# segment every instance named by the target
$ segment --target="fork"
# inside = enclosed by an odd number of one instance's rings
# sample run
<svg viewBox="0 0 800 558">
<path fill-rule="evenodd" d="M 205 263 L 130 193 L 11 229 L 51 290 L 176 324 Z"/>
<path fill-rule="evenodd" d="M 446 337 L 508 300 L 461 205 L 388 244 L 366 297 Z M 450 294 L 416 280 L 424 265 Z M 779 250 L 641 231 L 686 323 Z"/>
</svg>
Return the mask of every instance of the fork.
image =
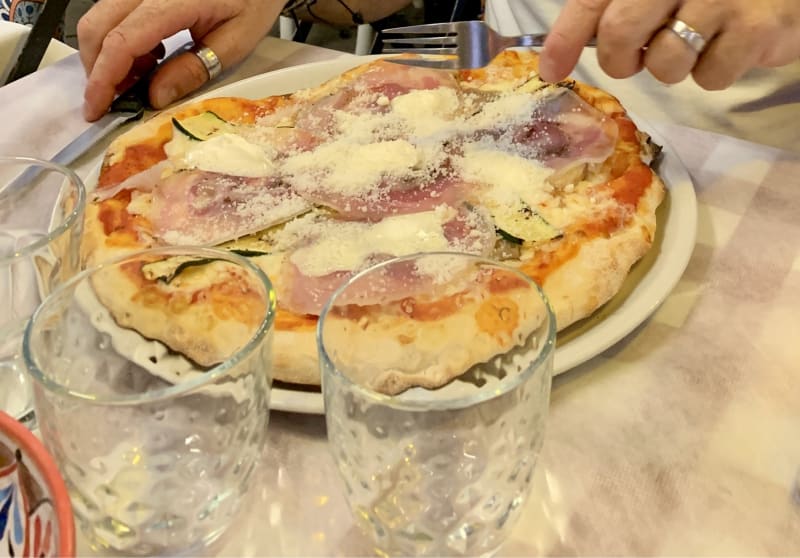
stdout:
<svg viewBox="0 0 800 558">
<path fill-rule="evenodd" d="M 404 45 L 408 46 L 384 48 L 383 53 L 411 53 L 456 56 L 450 58 L 437 60 L 427 59 L 389 59 L 393 62 L 415 66 L 445 69 L 471 69 L 484 67 L 490 63 L 493 58 L 503 50 L 514 47 L 537 47 L 543 45 L 548 34 L 543 33 L 514 36 L 504 36 L 496 32 L 481 21 L 465 21 L 463 22 L 435 23 L 387 29 L 381 31 L 382 35 L 406 34 L 411 35 L 422 35 L 445 34 L 438 36 L 423 36 L 411 38 L 383 38 L 383 44 Z M 595 46 L 595 41 L 591 40 L 586 46 Z"/>
</svg>

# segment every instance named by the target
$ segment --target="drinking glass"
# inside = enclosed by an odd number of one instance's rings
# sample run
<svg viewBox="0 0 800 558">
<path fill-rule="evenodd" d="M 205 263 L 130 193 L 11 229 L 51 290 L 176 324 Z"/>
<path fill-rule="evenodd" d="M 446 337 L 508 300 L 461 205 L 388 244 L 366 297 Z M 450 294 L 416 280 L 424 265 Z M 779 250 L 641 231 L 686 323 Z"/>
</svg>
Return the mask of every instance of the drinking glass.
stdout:
<svg viewBox="0 0 800 558">
<path fill-rule="evenodd" d="M 525 274 L 501 264 L 466 254 L 439 253 L 404 257 L 381 263 L 353 277 L 335 293 L 321 314 L 317 332 L 329 443 L 345 486 L 345 492 L 357 522 L 372 538 L 380 555 L 485 555 L 495 552 L 509 532 L 527 496 L 538 452 L 542 444 L 549 399 L 556 322 L 543 292 Z"/>
<path fill-rule="evenodd" d="M 1 156 L 0 161 L 0 309 L 0 409 L 32 428 L 35 424 L 30 386 L 26 379 L 21 359 L 21 345 L 24 326 L 39 303 L 54 287 L 79 271 L 79 240 L 82 232 L 85 192 L 81 180 L 70 170 L 62 166 L 32 158 Z"/>
<path fill-rule="evenodd" d="M 23 339 L 23 357 L 32 377 L 36 414 L 43 439 L 59 465 L 70 492 L 76 519 L 91 546 L 103 554 L 117 553 L 127 555 L 195 553 L 211 544 L 231 523 L 263 450 L 267 430 L 271 376 L 271 341 L 276 296 L 265 274 L 247 259 L 223 250 L 186 247 L 148 249 L 86 270 L 56 289 L 32 316 Z M 210 277 L 216 280 L 212 288 L 205 280 Z"/>
</svg>

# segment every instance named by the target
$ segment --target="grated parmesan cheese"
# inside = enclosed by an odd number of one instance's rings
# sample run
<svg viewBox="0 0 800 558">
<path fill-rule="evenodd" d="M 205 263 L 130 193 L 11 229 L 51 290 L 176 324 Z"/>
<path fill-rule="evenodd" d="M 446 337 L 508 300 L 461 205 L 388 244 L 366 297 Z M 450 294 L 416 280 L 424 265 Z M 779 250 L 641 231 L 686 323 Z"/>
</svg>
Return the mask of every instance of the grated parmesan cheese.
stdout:
<svg viewBox="0 0 800 558">
<path fill-rule="evenodd" d="M 458 94 L 453 88 L 441 87 L 436 89 L 422 90 L 415 90 L 403 95 L 400 95 L 391 100 L 392 113 L 403 120 L 408 131 L 411 135 L 420 137 L 435 134 L 454 127 L 454 120 L 460 108 L 460 104 Z"/>
<path fill-rule="evenodd" d="M 279 233 L 277 243 L 296 242 L 305 235 L 317 237 L 312 243 L 297 249 L 289 258 L 305 276 L 322 276 L 338 271 L 348 271 L 362 268 L 370 256 L 377 254 L 396 256 L 410 255 L 414 253 L 446 250 L 450 243 L 445 236 L 443 225 L 452 215 L 452 208 L 441 206 L 432 211 L 387 217 L 376 223 L 307 220 L 300 226 L 288 226 Z"/>
<path fill-rule="evenodd" d="M 519 157 L 513 153 L 491 148 L 482 142 L 465 145 L 464 157 L 455 158 L 455 163 L 465 180 L 486 186 L 480 193 L 481 200 L 492 206 L 515 206 L 521 199 L 530 206 L 535 207 L 553 199 L 551 186 L 547 183 L 547 179 L 554 171 L 536 161 Z"/>
<path fill-rule="evenodd" d="M 502 95 L 491 101 L 485 103 L 479 112 L 467 120 L 467 124 L 474 129 L 496 128 L 501 125 L 506 125 L 515 121 L 520 122 L 527 120 L 541 102 L 535 94 Z"/>
<path fill-rule="evenodd" d="M 416 147 L 406 140 L 396 140 L 367 144 L 354 144 L 340 139 L 323 145 L 312 152 L 299 153 L 287 158 L 283 165 L 283 170 L 292 186 L 301 192 L 324 191 L 352 197 L 369 196 L 384 176 L 402 176 L 413 170 L 421 162 Z"/>
</svg>

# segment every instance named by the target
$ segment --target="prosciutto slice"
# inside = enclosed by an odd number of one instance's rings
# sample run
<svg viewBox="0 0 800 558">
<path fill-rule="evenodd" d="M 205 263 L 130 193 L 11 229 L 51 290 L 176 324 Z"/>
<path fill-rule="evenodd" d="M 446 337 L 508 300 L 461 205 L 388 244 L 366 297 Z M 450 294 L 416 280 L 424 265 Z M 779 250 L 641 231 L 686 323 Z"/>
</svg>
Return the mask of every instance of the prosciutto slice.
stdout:
<svg viewBox="0 0 800 558">
<path fill-rule="evenodd" d="M 373 194 L 367 197 L 354 197 L 328 192 L 323 189 L 303 193 L 304 197 L 313 203 L 334 209 L 339 217 L 346 219 L 370 221 L 375 222 L 387 216 L 408 214 L 431 210 L 443 204 L 455 206 L 464 200 L 471 186 L 460 179 L 452 177 L 437 177 L 431 180 L 409 180 L 384 178 Z"/>
<path fill-rule="evenodd" d="M 279 295 L 279 304 L 286 309 L 299 314 L 319 315 L 324 305 L 333 293 L 357 272 L 377 263 L 399 256 L 426 251 L 448 251 L 487 255 L 493 248 L 495 240 L 494 228 L 484 214 L 465 209 L 456 210 L 449 208 L 455 214 L 441 225 L 441 231 L 446 241 L 443 246 L 431 245 L 431 250 L 423 250 L 418 247 L 403 249 L 408 246 L 401 238 L 393 239 L 391 253 L 383 249 L 379 238 L 372 239 L 372 230 L 382 225 L 361 223 L 338 224 L 339 227 L 348 226 L 354 229 L 346 232 L 346 236 L 360 235 L 366 242 L 375 246 L 374 251 L 361 258 L 356 265 L 343 266 L 324 274 L 307 273 L 299 263 L 301 251 L 314 250 L 314 243 L 325 241 L 326 237 L 318 232 L 312 234 L 305 244 L 301 242 L 295 251 L 285 260 L 280 283 L 284 288 Z M 343 303 L 373 304 L 404 298 L 411 295 L 426 284 L 417 273 L 417 279 L 411 279 L 405 274 L 393 274 L 389 277 L 376 276 L 375 281 L 364 281 L 355 286 Z M 409 237 L 427 233 L 409 228 L 405 231 Z M 346 258 L 337 258 L 340 263 Z"/>
<path fill-rule="evenodd" d="M 494 126 L 477 131 L 469 138 L 460 138 L 461 141 L 474 139 L 493 142 L 524 157 L 539 160 L 551 168 L 558 170 L 577 164 L 603 161 L 613 153 L 619 129 L 614 121 L 587 103 L 571 90 L 563 88 L 533 105 L 528 117 L 523 119 L 515 118 L 513 122 L 499 122 Z"/>
<path fill-rule="evenodd" d="M 379 61 L 357 79 L 354 87 L 373 92 L 379 92 L 390 100 L 397 96 L 413 90 L 428 89 L 436 89 L 442 87 L 458 88 L 458 84 L 452 74 L 447 71 L 397 64 L 386 61 Z"/>
<path fill-rule="evenodd" d="M 311 205 L 274 177 L 245 178 L 202 171 L 184 171 L 172 175 L 154 187 L 149 215 L 153 225 L 153 234 L 168 244 L 214 245 L 247 235 L 285 221 L 310 209 Z"/>
<path fill-rule="evenodd" d="M 306 108 L 297 115 L 296 127 L 311 130 L 323 130 L 329 133 L 333 131 L 335 120 L 335 111 L 341 111 L 361 114 L 386 112 L 392 99 L 411 91 L 434 89 L 445 87 L 457 89 L 459 84 L 449 72 L 439 70 L 407 66 L 379 60 L 367 71 L 357 76 L 353 82 Z"/>
<path fill-rule="evenodd" d="M 98 202 L 113 198 L 122 191 L 132 190 L 140 192 L 150 192 L 154 186 L 160 181 L 163 173 L 170 171 L 173 167 L 171 161 L 165 160 L 153 166 L 132 176 L 113 186 L 94 191 L 93 201 Z"/>
</svg>

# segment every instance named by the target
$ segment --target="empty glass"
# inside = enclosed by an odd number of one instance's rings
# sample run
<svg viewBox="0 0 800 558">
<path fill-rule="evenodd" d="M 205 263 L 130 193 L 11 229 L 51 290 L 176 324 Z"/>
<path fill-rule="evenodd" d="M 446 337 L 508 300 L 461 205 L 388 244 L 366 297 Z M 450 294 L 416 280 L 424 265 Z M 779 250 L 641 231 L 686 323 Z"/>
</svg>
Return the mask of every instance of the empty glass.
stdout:
<svg viewBox="0 0 800 558">
<path fill-rule="evenodd" d="M 212 543 L 231 523 L 263 450 L 267 428 L 271 366 L 271 344 L 275 299 L 271 284 L 262 271 L 247 259 L 223 250 L 175 247 L 148 250 L 88 269 L 54 291 L 34 314 L 26 330 L 23 345 L 24 358 L 34 381 L 35 407 L 42 436 L 66 480 L 77 521 L 94 549 L 104 554 L 115 552 L 127 555 L 193 553 Z"/>
<path fill-rule="evenodd" d="M 85 202 L 84 186 L 79 178 L 67 168 L 34 158 L 2 156 L 0 160 L 0 309 L 0 409 L 33 428 L 34 421 L 31 393 L 21 361 L 21 342 L 25 324 L 42 299 L 56 286 L 76 273 L 79 268 L 79 240 L 81 235 Z"/>
<path fill-rule="evenodd" d="M 346 494 L 357 521 L 373 539 L 379 553 L 393 555 L 482 555 L 494 552 L 507 536 L 529 491 L 536 458 L 542 443 L 549 400 L 556 323 L 545 297 L 537 285 L 519 271 L 475 256 L 442 253 L 411 256 L 387 261 L 355 276 L 335 293 L 320 317 L 318 338 L 329 443 L 345 485 Z"/>
</svg>

